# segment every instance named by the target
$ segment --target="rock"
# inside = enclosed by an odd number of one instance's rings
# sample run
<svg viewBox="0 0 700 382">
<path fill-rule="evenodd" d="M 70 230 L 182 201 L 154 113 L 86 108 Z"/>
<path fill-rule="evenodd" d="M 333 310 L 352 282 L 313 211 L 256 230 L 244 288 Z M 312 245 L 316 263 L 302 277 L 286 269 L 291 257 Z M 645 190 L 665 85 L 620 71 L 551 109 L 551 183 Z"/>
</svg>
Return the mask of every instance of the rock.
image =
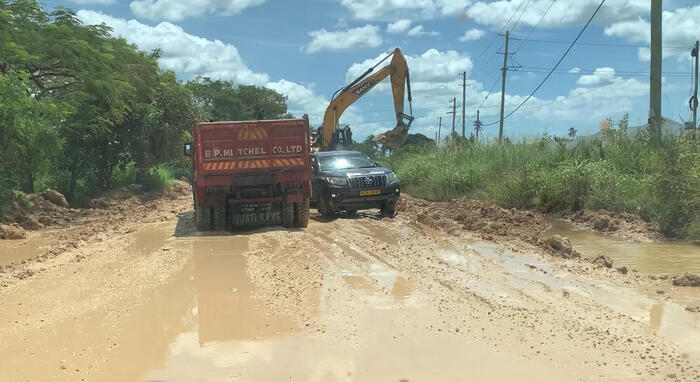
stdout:
<svg viewBox="0 0 700 382">
<path fill-rule="evenodd" d="M 24 229 L 33 230 L 37 230 L 43 228 L 44 226 L 41 222 L 32 216 L 25 216 L 23 222 L 22 220 L 21 225 Z"/>
<path fill-rule="evenodd" d="M 179 180 L 175 180 L 171 186 L 171 190 L 175 193 L 184 196 L 189 195 L 192 193 L 192 189 L 189 183 Z"/>
<path fill-rule="evenodd" d="M 563 237 L 559 235 L 554 235 L 546 239 L 546 243 L 553 249 L 561 254 L 565 257 L 577 257 L 578 253 L 573 250 L 573 247 L 570 241 L 567 237 Z"/>
<path fill-rule="evenodd" d="M 594 219 L 593 226 L 594 229 L 600 231 L 606 230 L 610 225 L 610 219 L 604 216 L 599 216 Z"/>
<path fill-rule="evenodd" d="M 131 184 L 127 186 L 127 190 L 132 193 L 141 193 L 143 189 L 143 186 L 139 184 Z"/>
<path fill-rule="evenodd" d="M 48 189 L 41 194 L 41 195 L 47 200 L 56 205 L 60 207 L 66 208 L 70 207 L 64 195 L 57 191 L 50 189 Z"/>
<path fill-rule="evenodd" d="M 27 234 L 25 230 L 16 224 L 8 225 L 0 223 L 0 239 L 13 240 L 23 239 L 27 238 Z"/>
<path fill-rule="evenodd" d="M 628 273 L 628 268 L 626 266 L 623 266 L 615 268 L 619 273 L 626 274 Z"/>
<path fill-rule="evenodd" d="M 91 208 L 96 209 L 108 209 L 113 205 L 107 199 L 103 198 L 99 198 L 91 200 L 90 204 Z"/>
<path fill-rule="evenodd" d="M 656 293 L 662 295 L 660 294 L 665 294 L 665 291 L 660 289 L 656 291 Z"/>
<path fill-rule="evenodd" d="M 593 262 L 595 264 L 606 267 L 607 268 L 612 268 L 613 264 L 613 260 L 610 257 L 602 255 L 600 255 L 594 259 Z"/>
<path fill-rule="evenodd" d="M 687 273 L 679 276 L 675 276 L 673 279 L 673 285 L 678 286 L 696 287 L 700 287 L 700 276 Z"/>
<path fill-rule="evenodd" d="M 697 306 L 689 306 L 684 309 L 688 311 L 691 312 L 696 313 L 700 313 L 700 305 L 695 305 Z"/>
</svg>

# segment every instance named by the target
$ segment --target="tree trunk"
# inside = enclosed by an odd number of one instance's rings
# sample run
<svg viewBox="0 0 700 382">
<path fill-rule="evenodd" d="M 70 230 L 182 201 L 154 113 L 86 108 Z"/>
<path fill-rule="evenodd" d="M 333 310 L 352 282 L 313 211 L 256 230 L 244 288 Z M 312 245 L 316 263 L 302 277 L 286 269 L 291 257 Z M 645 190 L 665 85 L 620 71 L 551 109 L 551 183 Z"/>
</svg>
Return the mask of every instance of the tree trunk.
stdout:
<svg viewBox="0 0 700 382">
<path fill-rule="evenodd" d="M 25 171 L 25 176 L 23 180 L 22 179 L 21 190 L 24 192 L 28 194 L 33 193 L 35 190 L 35 183 L 34 174 L 29 171 Z"/>
<path fill-rule="evenodd" d="M 70 204 L 74 201 L 75 197 L 75 191 L 77 183 L 78 171 L 77 167 L 73 167 L 70 171 L 71 176 L 69 186 L 67 198 Z"/>
</svg>

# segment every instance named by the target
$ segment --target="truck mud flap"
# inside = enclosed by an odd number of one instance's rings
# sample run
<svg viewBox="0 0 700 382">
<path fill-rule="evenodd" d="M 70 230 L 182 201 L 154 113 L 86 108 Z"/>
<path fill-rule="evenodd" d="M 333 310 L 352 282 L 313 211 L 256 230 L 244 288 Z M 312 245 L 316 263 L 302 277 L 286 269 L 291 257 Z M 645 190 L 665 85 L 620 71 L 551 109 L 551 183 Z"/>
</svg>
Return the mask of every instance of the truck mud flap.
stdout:
<svg viewBox="0 0 700 382">
<path fill-rule="evenodd" d="M 281 202 L 260 202 L 262 203 L 240 204 L 231 204 L 232 222 L 233 227 L 250 227 L 272 225 L 278 225 L 282 223 Z"/>
</svg>

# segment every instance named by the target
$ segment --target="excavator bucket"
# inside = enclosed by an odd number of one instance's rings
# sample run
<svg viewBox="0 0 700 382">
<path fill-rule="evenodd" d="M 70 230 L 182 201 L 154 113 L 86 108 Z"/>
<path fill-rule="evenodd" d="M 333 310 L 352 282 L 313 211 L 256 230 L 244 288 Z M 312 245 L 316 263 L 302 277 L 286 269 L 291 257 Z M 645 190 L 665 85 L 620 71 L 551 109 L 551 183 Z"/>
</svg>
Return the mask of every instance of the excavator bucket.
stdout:
<svg viewBox="0 0 700 382">
<path fill-rule="evenodd" d="M 392 148 L 397 148 L 405 143 L 408 134 L 409 126 L 399 123 L 395 128 L 387 131 L 375 137 L 374 141 L 382 144 L 387 147 Z"/>
</svg>

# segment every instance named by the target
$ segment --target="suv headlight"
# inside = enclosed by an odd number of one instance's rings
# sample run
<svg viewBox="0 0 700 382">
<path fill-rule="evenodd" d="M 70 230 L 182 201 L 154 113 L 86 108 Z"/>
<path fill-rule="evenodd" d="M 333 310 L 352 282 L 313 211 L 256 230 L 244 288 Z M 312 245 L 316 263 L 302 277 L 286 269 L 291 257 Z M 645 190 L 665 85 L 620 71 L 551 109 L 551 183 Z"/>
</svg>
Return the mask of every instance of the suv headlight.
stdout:
<svg viewBox="0 0 700 382">
<path fill-rule="evenodd" d="M 347 178 L 345 177 L 326 177 L 327 182 L 334 185 L 346 185 L 347 183 Z"/>
<path fill-rule="evenodd" d="M 394 172 L 390 172 L 392 173 L 387 174 L 387 184 L 390 184 L 396 182 L 397 180 L 396 174 Z"/>
</svg>

